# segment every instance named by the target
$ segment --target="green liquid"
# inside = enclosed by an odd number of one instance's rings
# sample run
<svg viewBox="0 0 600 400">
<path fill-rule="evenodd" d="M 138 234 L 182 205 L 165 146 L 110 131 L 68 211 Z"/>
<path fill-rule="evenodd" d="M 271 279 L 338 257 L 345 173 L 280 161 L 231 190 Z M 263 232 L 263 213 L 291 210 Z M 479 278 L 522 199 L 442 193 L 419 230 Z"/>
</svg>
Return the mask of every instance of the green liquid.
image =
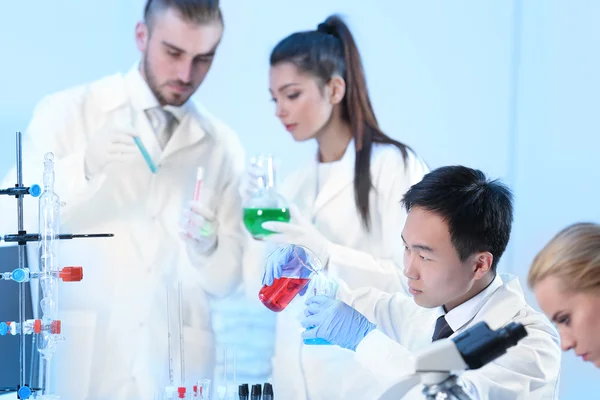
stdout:
<svg viewBox="0 0 600 400">
<path fill-rule="evenodd" d="M 288 208 L 245 208 L 243 211 L 243 219 L 245 226 L 247 229 L 255 239 L 261 239 L 275 232 L 273 232 L 262 228 L 261 223 L 269 221 L 290 222 L 290 214 Z"/>
</svg>

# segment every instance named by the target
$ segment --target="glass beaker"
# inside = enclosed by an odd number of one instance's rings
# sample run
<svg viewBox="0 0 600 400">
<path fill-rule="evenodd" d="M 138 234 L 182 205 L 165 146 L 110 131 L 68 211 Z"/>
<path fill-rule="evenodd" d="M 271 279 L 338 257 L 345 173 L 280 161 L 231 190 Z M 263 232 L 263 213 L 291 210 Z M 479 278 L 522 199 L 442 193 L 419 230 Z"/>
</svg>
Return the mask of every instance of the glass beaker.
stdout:
<svg viewBox="0 0 600 400">
<path fill-rule="evenodd" d="M 338 286 L 337 282 L 329 278 L 323 273 L 323 272 L 319 271 L 311 277 L 311 281 L 309 286 L 308 293 L 313 296 L 321 295 L 326 296 L 331 298 L 335 298 L 337 292 Z M 307 345 L 331 345 L 331 343 L 324 339 L 320 338 L 307 338 L 303 339 L 303 343 Z M 314 328 L 308 326 L 307 330 L 314 329 Z"/>
<path fill-rule="evenodd" d="M 290 222 L 290 214 L 288 206 L 282 196 L 277 193 L 275 182 L 275 172 L 273 162 L 273 157 L 270 155 L 262 155 L 251 158 L 251 170 L 260 171 L 256 184 L 259 188 L 256 193 L 245 202 L 243 206 L 243 221 L 246 228 L 255 239 L 261 239 L 274 232 L 262 228 L 262 223 L 269 221 Z"/>
<path fill-rule="evenodd" d="M 265 268 L 275 270 L 281 270 L 281 277 L 275 279 L 271 285 L 264 285 L 259 293 L 259 298 L 266 307 L 275 312 L 280 312 L 285 309 L 296 295 L 304 291 L 310 281 L 312 275 L 318 273 L 323 267 L 319 259 L 308 249 L 302 246 L 294 245 L 287 245 L 278 248 L 267 257 Z"/>
</svg>

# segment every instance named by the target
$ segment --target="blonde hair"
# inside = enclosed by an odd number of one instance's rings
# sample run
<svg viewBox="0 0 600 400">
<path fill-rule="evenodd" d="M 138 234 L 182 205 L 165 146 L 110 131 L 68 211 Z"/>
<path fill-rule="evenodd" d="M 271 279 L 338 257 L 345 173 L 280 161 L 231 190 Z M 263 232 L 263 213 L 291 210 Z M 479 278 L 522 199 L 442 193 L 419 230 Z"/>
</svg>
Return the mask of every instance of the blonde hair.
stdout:
<svg viewBox="0 0 600 400">
<path fill-rule="evenodd" d="M 553 276 L 559 279 L 564 289 L 575 292 L 595 290 L 600 290 L 600 225 L 593 223 L 577 223 L 567 227 L 554 236 L 546 246 L 538 253 L 533 262 L 528 275 L 528 283 L 531 288 L 548 276 Z"/>
</svg>

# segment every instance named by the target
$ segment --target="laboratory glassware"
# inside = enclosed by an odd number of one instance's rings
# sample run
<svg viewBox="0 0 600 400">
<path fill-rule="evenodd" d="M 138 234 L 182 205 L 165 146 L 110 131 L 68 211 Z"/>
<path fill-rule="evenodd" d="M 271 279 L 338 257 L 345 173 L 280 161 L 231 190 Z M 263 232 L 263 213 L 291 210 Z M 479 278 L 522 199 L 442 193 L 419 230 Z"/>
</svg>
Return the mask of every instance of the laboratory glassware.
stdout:
<svg viewBox="0 0 600 400">
<path fill-rule="evenodd" d="M 270 254 L 266 261 L 265 268 L 282 271 L 281 277 L 275 279 L 271 285 L 264 285 L 259 292 L 259 298 L 266 307 L 275 312 L 279 312 L 284 310 L 297 294 L 307 287 L 312 277 L 322 273 L 323 266 L 319 259 L 314 254 L 314 253 L 305 247 L 297 245 L 286 245 L 278 248 Z"/>
<path fill-rule="evenodd" d="M 267 230 L 262 227 L 262 223 L 269 221 L 290 222 L 290 213 L 285 199 L 277 192 L 275 178 L 274 158 L 270 155 L 261 155 L 251 159 L 251 168 L 255 171 L 260 171 L 256 184 L 259 188 L 256 193 L 247 200 L 243 206 L 243 221 L 247 230 L 256 239 L 262 239 L 274 232 Z"/>
</svg>

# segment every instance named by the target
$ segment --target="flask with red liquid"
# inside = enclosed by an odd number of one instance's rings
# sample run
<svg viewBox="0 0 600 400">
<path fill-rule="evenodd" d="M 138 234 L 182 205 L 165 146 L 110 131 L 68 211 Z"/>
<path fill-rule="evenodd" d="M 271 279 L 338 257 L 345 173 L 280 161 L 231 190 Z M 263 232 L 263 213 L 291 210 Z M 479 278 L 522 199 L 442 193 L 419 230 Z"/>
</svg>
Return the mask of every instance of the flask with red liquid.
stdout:
<svg viewBox="0 0 600 400">
<path fill-rule="evenodd" d="M 259 298 L 266 307 L 275 312 L 280 312 L 285 309 L 297 294 L 304 293 L 312 277 L 320 272 L 323 267 L 319 259 L 308 249 L 302 246 L 294 245 L 288 245 L 277 248 L 266 260 L 266 270 L 272 270 L 281 271 L 281 276 L 275 279 L 271 285 L 264 285 L 259 294 Z"/>
</svg>

